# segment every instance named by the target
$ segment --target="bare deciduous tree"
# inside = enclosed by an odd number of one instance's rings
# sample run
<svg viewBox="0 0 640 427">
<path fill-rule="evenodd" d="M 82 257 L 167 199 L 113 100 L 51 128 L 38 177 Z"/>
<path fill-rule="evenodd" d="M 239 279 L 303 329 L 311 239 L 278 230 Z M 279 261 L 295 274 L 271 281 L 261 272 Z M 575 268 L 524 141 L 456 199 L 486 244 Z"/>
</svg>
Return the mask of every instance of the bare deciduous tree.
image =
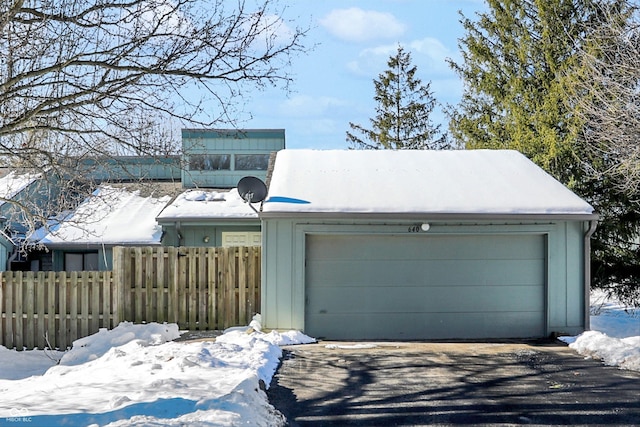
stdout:
<svg viewBox="0 0 640 427">
<path fill-rule="evenodd" d="M 77 158 L 123 155 L 159 155 L 177 151 L 175 126 L 235 127 L 238 119 L 246 118 L 242 109 L 251 92 L 269 86 L 287 88 L 292 81 L 288 66 L 292 58 L 306 49 L 301 43 L 307 31 L 282 19 L 285 9 L 270 0 L 3 0 L 0 4 L 0 158 L 4 166 L 18 166 L 47 172 L 46 176 L 56 176 L 66 182 L 78 178 Z"/>
<path fill-rule="evenodd" d="M 619 190 L 640 204 L 640 17 L 638 9 L 633 8 L 623 10 L 607 11 L 610 15 L 606 24 L 593 29 L 589 44 L 581 50 L 582 74 L 574 88 L 570 101 L 585 124 L 583 134 L 585 147 L 590 155 L 588 161 L 588 170 L 596 178 L 607 177 Z"/>
<path fill-rule="evenodd" d="M 591 25 L 588 30 L 586 43 L 581 47 L 574 73 L 565 76 L 568 90 L 566 101 L 582 125 L 575 150 L 578 160 L 583 167 L 584 173 L 575 188 L 594 205 L 601 218 L 592 243 L 592 284 L 613 294 L 629 305 L 640 305 L 640 18 L 638 6 L 627 1 L 600 4 L 601 12 L 605 18 L 600 25 Z"/>
</svg>

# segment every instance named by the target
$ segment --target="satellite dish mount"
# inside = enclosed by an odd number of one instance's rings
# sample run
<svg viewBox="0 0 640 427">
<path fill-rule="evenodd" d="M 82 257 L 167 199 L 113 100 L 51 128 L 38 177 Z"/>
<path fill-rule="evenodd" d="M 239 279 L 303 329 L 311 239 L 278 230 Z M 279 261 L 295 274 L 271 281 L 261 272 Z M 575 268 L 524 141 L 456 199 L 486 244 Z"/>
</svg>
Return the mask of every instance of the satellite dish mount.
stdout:
<svg viewBox="0 0 640 427">
<path fill-rule="evenodd" d="M 245 176 L 238 182 L 237 187 L 238 192 L 242 199 L 259 215 L 259 211 L 252 205 L 255 203 L 260 203 L 260 213 L 262 210 L 262 203 L 265 199 L 267 195 L 267 188 L 264 182 L 258 178 L 253 176 Z"/>
</svg>

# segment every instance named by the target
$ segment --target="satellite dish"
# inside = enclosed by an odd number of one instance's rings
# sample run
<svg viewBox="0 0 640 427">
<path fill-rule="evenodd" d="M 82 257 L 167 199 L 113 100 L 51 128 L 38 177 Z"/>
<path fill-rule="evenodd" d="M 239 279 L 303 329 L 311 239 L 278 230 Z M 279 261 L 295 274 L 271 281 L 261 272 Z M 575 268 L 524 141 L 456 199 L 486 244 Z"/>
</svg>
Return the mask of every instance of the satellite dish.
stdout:
<svg viewBox="0 0 640 427">
<path fill-rule="evenodd" d="M 243 200 L 250 203 L 258 203 L 264 201 L 267 195 L 267 187 L 263 181 L 256 177 L 248 176 L 244 177 L 238 182 L 237 187 L 238 192 Z"/>
</svg>

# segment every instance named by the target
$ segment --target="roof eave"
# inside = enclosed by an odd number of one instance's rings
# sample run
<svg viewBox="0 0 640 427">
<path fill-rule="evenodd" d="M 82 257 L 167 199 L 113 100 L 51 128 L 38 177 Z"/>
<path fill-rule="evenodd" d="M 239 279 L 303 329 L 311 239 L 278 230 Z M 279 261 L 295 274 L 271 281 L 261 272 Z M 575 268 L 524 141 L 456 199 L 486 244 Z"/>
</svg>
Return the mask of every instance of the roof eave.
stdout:
<svg viewBox="0 0 640 427">
<path fill-rule="evenodd" d="M 441 220 L 460 221 L 470 221 L 474 220 L 483 221 L 511 221 L 515 220 L 524 221 L 557 220 L 555 221 L 586 221 L 597 220 L 600 216 L 596 213 L 441 213 L 375 212 L 261 212 L 260 219 L 281 218 L 342 219 L 365 219 L 378 220 L 387 219 L 431 221 Z"/>
<path fill-rule="evenodd" d="M 170 225 L 174 224 L 178 222 L 192 222 L 209 223 L 214 222 L 218 223 L 235 222 L 255 222 L 259 223 L 260 219 L 258 216 L 251 217 L 247 217 L 243 216 L 237 217 L 230 216 L 220 217 L 210 216 L 212 217 L 192 216 L 182 216 L 180 217 L 160 217 L 156 218 L 157 223 L 162 226 L 163 225 Z"/>
<path fill-rule="evenodd" d="M 141 241 L 137 242 L 66 242 L 52 242 L 46 243 L 38 242 L 37 244 L 53 250 L 91 250 L 105 248 L 111 248 L 117 246 L 161 246 L 161 242 L 155 241 Z"/>
</svg>

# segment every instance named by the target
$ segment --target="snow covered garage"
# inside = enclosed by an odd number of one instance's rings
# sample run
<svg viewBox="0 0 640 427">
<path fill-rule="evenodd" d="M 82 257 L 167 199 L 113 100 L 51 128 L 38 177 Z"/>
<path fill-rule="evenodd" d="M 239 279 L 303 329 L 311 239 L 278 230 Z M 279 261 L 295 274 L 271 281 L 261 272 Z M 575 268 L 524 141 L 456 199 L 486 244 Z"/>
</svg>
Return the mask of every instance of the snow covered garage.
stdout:
<svg viewBox="0 0 640 427">
<path fill-rule="evenodd" d="M 285 150 L 278 152 L 261 216 L 263 236 L 262 314 L 265 328 L 298 329 L 313 337 L 331 339 L 455 339 L 543 337 L 555 332 L 575 334 L 588 327 L 588 277 L 589 239 L 598 219 L 592 207 L 518 152 L 505 150 L 419 151 Z"/>
</svg>

